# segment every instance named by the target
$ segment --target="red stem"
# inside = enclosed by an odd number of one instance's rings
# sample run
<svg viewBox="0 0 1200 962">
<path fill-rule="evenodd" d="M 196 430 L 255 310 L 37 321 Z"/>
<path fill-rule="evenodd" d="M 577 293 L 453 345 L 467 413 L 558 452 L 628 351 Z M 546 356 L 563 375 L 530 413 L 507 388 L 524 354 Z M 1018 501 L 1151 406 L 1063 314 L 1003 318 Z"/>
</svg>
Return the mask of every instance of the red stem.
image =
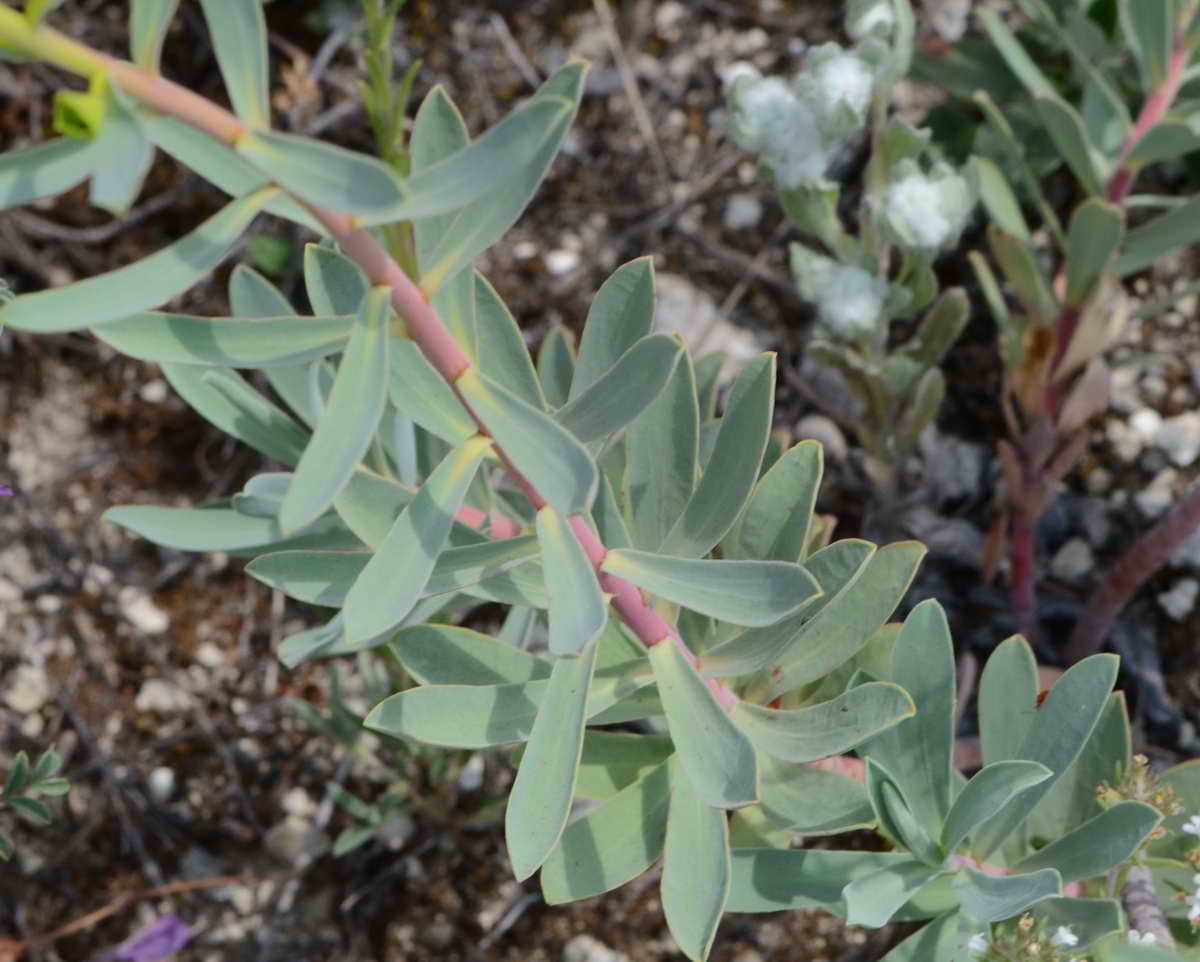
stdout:
<svg viewBox="0 0 1200 962">
<path fill-rule="evenodd" d="M 351 217 L 296 198 L 329 232 L 347 256 L 358 264 L 372 284 L 390 288 L 392 305 L 425 356 L 457 393 L 457 380 L 472 364 L 453 338 L 424 293 L 367 230 L 356 227 Z M 147 104 L 186 123 L 232 147 L 247 130 L 235 116 L 180 85 L 103 54 L 98 54 L 113 79 L 126 91 Z M 614 609 L 648 648 L 671 637 L 697 663 L 676 631 L 642 595 L 635 585 L 600 569 L 606 549 L 581 515 L 567 520 L 593 565 L 602 589 L 611 596 Z M 497 445 L 493 448 L 536 510 L 547 504 L 541 494 Z M 708 685 L 725 708 L 737 703 L 739 697 L 716 680 L 709 680 Z M 490 436 L 485 424 L 459 394 L 483 434 Z M 63 42 L 97 53 L 63 37 Z"/>
<path fill-rule="evenodd" d="M 1030 497 L 1021 497 L 1045 486 L 1045 477 L 1023 478 L 1024 491 L 1010 493 L 1009 500 L 1012 516 L 1009 545 L 1011 598 L 1019 630 L 1032 641 L 1037 633 L 1034 532 L 1039 517 L 1028 515 L 1021 505 L 1030 502 Z M 1177 32 L 1162 85 L 1147 97 L 1120 151 L 1116 168 L 1107 185 L 1107 200 L 1119 206 L 1124 204 L 1134 183 L 1136 171 L 1128 162 L 1131 153 L 1149 132 L 1163 120 L 1177 96 L 1184 79 L 1192 51 L 1184 42 L 1183 34 Z M 1055 325 L 1056 339 L 1054 361 L 1045 391 L 1044 408 L 1054 417 L 1061 402 L 1061 385 L 1054 376 L 1054 372 L 1063 359 L 1075 334 L 1082 315 L 1081 307 L 1063 305 Z M 1119 605 L 1105 619 L 1100 617 L 1106 634 Z M 1014 444 L 1023 463 L 1029 462 L 1015 437 Z M 1071 643 L 1071 649 L 1085 646 L 1075 640 L 1080 637 L 1078 627 Z M 1097 604 L 1102 589 L 1098 589 L 1092 601 Z M 1037 472 L 1044 473 L 1044 460 Z"/>
<path fill-rule="evenodd" d="M 1073 631 L 1066 649 L 1066 656 L 1070 662 L 1078 661 L 1101 649 L 1118 614 L 1145 582 L 1161 568 L 1182 544 L 1200 528 L 1200 482 L 1196 482 L 1165 516 L 1131 546 L 1094 591 Z"/>
</svg>

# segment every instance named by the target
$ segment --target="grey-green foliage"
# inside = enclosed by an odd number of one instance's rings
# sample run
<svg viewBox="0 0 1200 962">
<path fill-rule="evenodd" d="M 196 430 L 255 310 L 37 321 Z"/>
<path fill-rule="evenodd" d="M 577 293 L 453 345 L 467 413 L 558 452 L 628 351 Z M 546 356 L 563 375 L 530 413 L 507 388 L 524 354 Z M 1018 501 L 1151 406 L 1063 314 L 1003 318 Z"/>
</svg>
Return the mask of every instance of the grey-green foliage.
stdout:
<svg viewBox="0 0 1200 962">
<path fill-rule="evenodd" d="M 63 760 L 54 749 L 46 749 L 32 765 L 25 751 L 18 752 L 13 761 L 3 787 L 0 791 L 0 808 L 9 808 L 27 820 L 38 825 L 49 825 L 53 817 L 49 808 L 38 796 L 52 797 L 65 794 L 70 788 L 68 781 L 58 775 Z M 0 861 L 7 861 L 12 858 L 14 847 L 12 840 L 0 832 Z"/>
<path fill-rule="evenodd" d="M 875 662 L 885 679 L 902 685 L 914 697 L 917 713 L 857 748 L 866 765 L 866 797 L 879 830 L 895 844 L 890 852 L 806 852 L 787 849 L 787 839 L 760 832 L 758 846 L 735 849 L 730 909 L 757 912 L 817 904 L 861 924 L 876 926 L 891 920 L 933 920 L 886 956 L 890 962 L 918 957 L 925 962 L 955 962 L 966 957 L 968 939 L 977 934 L 989 939 L 1005 930 L 998 924 L 1027 912 L 1053 930 L 1067 925 L 1079 940 L 1079 950 L 1125 927 L 1119 905 L 1099 886 L 1066 897 L 1065 884 L 1102 878 L 1137 854 L 1163 820 L 1161 810 L 1143 801 L 1114 799 L 1106 808 L 1096 797 L 1106 768 L 1111 778 L 1130 765 L 1128 726 L 1123 710 L 1108 698 L 1116 673 L 1115 656 L 1095 655 L 1068 670 L 1043 700 L 1038 698 L 1034 656 L 1022 638 L 1012 638 L 998 647 L 982 673 L 979 695 L 984 767 L 967 781 L 954 768 L 954 660 L 945 616 L 935 601 L 918 604 L 891 640 L 888 656 Z M 850 680 L 850 692 L 875 681 L 866 668 Z M 819 880 L 806 871 L 811 858 L 819 858 L 823 873 Z"/>
<path fill-rule="evenodd" d="M 253 556 L 248 573 L 297 600 L 323 606 L 325 622 L 284 640 L 277 654 L 287 665 L 374 649 L 399 662 L 414 685 L 379 700 L 364 724 L 405 742 L 464 748 L 518 746 L 521 757 L 504 824 L 515 872 L 523 878 L 539 870 L 548 902 L 576 900 L 617 888 L 663 859 L 662 904 L 673 934 L 689 958 L 706 958 L 723 912 L 823 904 L 866 922 L 943 916 L 923 937 L 942 945 L 959 937 L 946 915 L 960 906 L 996 919 L 1058 889 L 1060 879 L 1110 867 L 1081 859 L 1078 846 L 1005 848 L 1021 827 L 1009 804 L 1018 790 L 1046 805 L 1091 736 L 1113 678 L 1110 658 L 1075 667 L 999 765 L 962 794 L 951 766 L 953 671 L 946 621 L 934 604 L 919 606 L 902 627 L 888 624 L 924 555 L 921 545 L 831 541 L 832 523 L 813 514 L 823 466 L 817 444 L 770 448 L 776 365 L 769 354 L 745 364 L 716 415 L 720 357 L 692 358 L 672 337 L 654 333 L 654 273 L 649 258 L 622 265 L 596 294 L 578 345 L 552 334 L 534 366 L 516 321 L 472 262 L 520 214 L 561 144 L 583 91 L 583 67 L 568 64 L 496 127 L 472 142 L 444 91 L 430 92 L 413 125 L 411 177 L 355 152 L 258 129 L 229 150 L 133 105 L 128 110 L 153 143 L 168 147 L 239 198 L 186 239 L 117 273 L 0 305 L 0 322 L 35 331 L 90 328 L 124 352 L 162 364 L 170 383 L 203 417 L 280 464 L 222 500 L 198 508 L 122 507 L 105 517 L 164 546 Z M 297 199 L 342 210 L 370 210 L 370 224 L 411 219 L 418 280 L 471 364 L 448 389 L 354 261 L 326 240 L 307 249 L 303 272 L 311 315 L 300 312 L 262 276 L 241 265 L 230 276 L 231 319 L 151 312 L 223 261 L 259 208 L 315 223 Z M 251 122 L 261 122 L 262 31 L 215 32 L 231 100 Z M 66 169 L 38 178 L 43 152 L 0 158 L 0 204 L 21 204 L 88 175 L 75 150 L 53 149 Z M 829 834 L 877 823 L 898 847 L 894 853 L 790 851 L 792 834 Z M 945 294 L 910 348 L 910 367 L 936 363 L 956 323 Z M 966 844 L 985 856 L 1053 862 L 995 883 L 951 860 Z M 907 56 L 912 13 L 899 1 L 893 10 L 896 50 L 875 38 L 867 48 L 876 70 L 898 75 Z M 813 119 L 823 136 L 842 136 L 862 120 L 858 94 L 820 108 Z M 866 781 L 798 766 L 858 747 L 868 764 Z M 342 846 L 364 840 L 384 814 L 340 793 L 339 802 L 364 823 Z M 473 629 L 475 609 L 499 603 L 510 610 L 496 638 Z M 338 712 L 312 721 L 348 742 L 352 720 Z M 817 65 L 836 80 L 847 55 L 829 48 Z M 576 797 L 600 802 L 584 817 L 567 824 Z M 261 371 L 271 395 L 235 370 Z M 155 29 L 138 56 L 153 64 Z M 1041 720 L 1071 737 L 1047 741 Z M 526 645 L 544 629 L 547 650 Z M 253 58 L 240 52 L 257 35 Z"/>
<path fill-rule="evenodd" d="M 762 171 L 773 181 L 786 216 L 803 239 L 790 245 L 791 268 L 802 296 L 815 306 L 817 322 L 809 356 L 839 371 L 858 405 L 856 429 L 881 477 L 888 477 L 938 410 L 946 388 L 939 364 L 966 325 L 970 307 L 963 292 L 956 288 L 941 294 L 932 266 L 937 256 L 955 244 L 974 206 L 977 175 L 973 166 L 957 172 L 929 147 L 930 131 L 912 127 L 898 116 L 888 117 L 888 89 L 905 72 L 912 55 L 912 11 L 908 0 L 868 0 L 848 5 L 846 28 L 857 44 L 848 50 L 831 43 L 814 48 L 789 84 L 746 67 L 732 72 L 729 85 L 730 134 L 740 146 L 759 155 Z M 858 233 L 849 230 L 839 209 L 842 187 L 825 176 L 832 159 L 859 135 L 870 144 L 860 201 L 852 216 Z M 892 320 L 913 319 L 916 331 L 906 343 L 894 348 L 889 341 Z"/>
</svg>

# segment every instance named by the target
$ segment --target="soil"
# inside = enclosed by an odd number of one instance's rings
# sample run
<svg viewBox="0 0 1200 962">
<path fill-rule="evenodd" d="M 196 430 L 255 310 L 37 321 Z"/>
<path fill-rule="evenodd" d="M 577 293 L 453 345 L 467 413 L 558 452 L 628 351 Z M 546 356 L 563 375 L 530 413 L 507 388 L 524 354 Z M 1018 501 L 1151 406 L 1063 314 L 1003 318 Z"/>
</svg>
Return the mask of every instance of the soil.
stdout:
<svg viewBox="0 0 1200 962">
<path fill-rule="evenodd" d="M 57 747 L 73 787 L 44 829 L 0 817 L 0 830 L 17 838 L 17 859 L 0 869 L 0 939 L 33 940 L 89 913 L 116 910 L 26 954 L 37 961 L 97 959 L 157 917 L 172 911 L 193 926 L 196 937 L 174 957 L 185 962 L 606 959 L 604 946 L 636 962 L 682 959 L 662 922 L 654 871 L 609 896 L 559 908 L 543 905 L 534 882 L 514 883 L 502 845 L 502 800 L 511 775 L 504 754 L 404 751 L 365 735 L 351 747 L 314 731 L 293 706 L 299 701 L 328 716 L 340 696 L 352 710 L 368 706 L 373 692 L 366 659 L 284 670 L 272 654 L 281 638 L 318 619 L 243 574 L 241 560 L 160 549 L 105 524 L 102 512 L 117 504 L 197 505 L 228 494 L 266 466 L 260 456 L 212 429 L 170 391 L 157 368 L 121 357 L 86 333 L 46 337 L 1 332 L 0 337 L 0 480 L 17 490 L 0 509 L 0 773 L 17 751 Z M 720 68 L 747 58 L 765 72 L 792 72 L 806 46 L 836 38 L 842 4 L 774 0 L 617 3 L 612 36 L 589 0 L 475 3 L 409 0 L 396 39 L 400 67 L 421 56 L 415 96 L 443 83 L 476 134 L 500 118 L 537 80 L 573 55 L 594 62 L 576 129 L 529 211 L 482 265 L 535 344 L 555 324 L 579 328 L 592 294 L 615 265 L 647 252 L 720 305 L 726 316 L 781 353 L 777 423 L 788 427 L 816 409 L 800 368 L 810 315 L 787 277 L 784 221 L 751 162 L 721 135 Z M 40 289 L 118 267 L 161 247 L 215 211 L 223 198 L 188 171 L 160 155 L 132 216 L 120 224 L 87 205 L 86 188 L 0 217 L 0 275 L 17 291 Z M 366 150 L 372 142 L 358 93 L 358 36 L 348 25 L 354 4 L 328 0 L 267 6 L 274 47 L 273 89 L 279 125 Z M 712 956 L 721 962 L 867 962 L 881 957 L 903 932 L 860 930 L 820 912 L 725 918 Z M 975 441 L 996 436 L 995 397 L 1000 375 L 987 320 L 977 319 L 947 368 L 951 387 L 942 432 Z M 987 649 L 1003 636 L 1002 601 L 978 589 L 978 570 L 935 556 L 913 597 L 950 593 L 962 648 Z M 0 150 L 48 135 L 50 97 L 63 78 L 39 65 L 0 65 Z M 1175 723 L 1195 715 L 1200 691 L 1191 657 L 1198 619 L 1172 622 L 1150 600 L 1136 608 L 1130 629 L 1175 666 L 1166 707 Z M 166 74 L 218 100 L 223 96 L 197 5 L 184 4 L 164 58 Z M 368 801 L 402 793 L 390 834 L 339 858 L 325 851 L 352 819 L 326 795 L 332 781 Z M 125 5 L 77 0 L 51 15 L 56 26 L 104 50 L 123 50 Z M 864 491 L 853 458 L 831 470 L 821 506 L 843 516 L 838 536 L 854 536 Z M 291 246 L 278 280 L 289 295 L 298 295 L 301 229 L 263 217 L 256 231 Z M 988 466 L 973 489 L 942 510 L 984 528 L 995 479 Z M 227 313 L 224 269 L 173 306 L 200 315 Z M 730 229 L 723 216 L 733 195 L 756 197 L 763 211 L 753 228 Z M 1196 352 L 1200 337 L 1193 308 L 1173 343 Z M 1150 744 L 1164 760 L 1180 758 L 1177 728 Z M 1146 471 L 1122 464 L 1115 484 L 1131 491 L 1146 483 Z M 1117 473 L 1102 424 L 1090 458 Z M 631 104 L 617 58 L 637 77 L 640 105 Z M 1158 351 L 1159 329 L 1146 324 L 1132 335 Z M 1149 298 L 1185 271 L 1181 260 L 1174 275 L 1150 278 Z M 1146 591 L 1147 599 L 1170 586 L 1166 574 Z"/>
</svg>

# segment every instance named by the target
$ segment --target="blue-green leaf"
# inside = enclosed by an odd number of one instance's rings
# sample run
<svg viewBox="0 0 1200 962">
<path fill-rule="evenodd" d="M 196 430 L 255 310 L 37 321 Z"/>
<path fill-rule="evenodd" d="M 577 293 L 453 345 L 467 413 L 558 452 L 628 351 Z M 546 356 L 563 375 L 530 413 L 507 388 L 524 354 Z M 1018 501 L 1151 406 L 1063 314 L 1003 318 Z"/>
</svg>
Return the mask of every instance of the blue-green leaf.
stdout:
<svg viewBox="0 0 1200 962">
<path fill-rule="evenodd" d="M 1169 0 L 1120 0 L 1120 11 L 1124 37 L 1133 49 L 1142 71 L 1143 90 L 1148 95 L 1163 85 L 1167 77 L 1178 4 Z"/>
<path fill-rule="evenodd" d="M 821 590 L 816 580 L 801 566 L 784 562 L 734 561 L 680 558 L 629 549 L 613 549 L 606 554 L 602 569 L 630 581 L 639 587 L 697 612 L 736 624 L 759 626 L 772 624 L 794 611 Z"/>
<path fill-rule="evenodd" d="M 974 775 L 955 799 L 942 827 L 940 843 L 943 854 L 951 855 L 972 830 L 1011 803 L 1016 795 L 1050 776 L 1050 770 L 1039 763 L 1020 760 L 993 762 Z"/>
<path fill-rule="evenodd" d="M 66 192 L 90 176 L 94 168 L 93 142 L 69 137 L 62 137 L 23 151 L 11 151 L 0 155 L 0 210 L 19 206 L 44 197 L 53 196 Z"/>
<path fill-rule="evenodd" d="M 351 476 L 374 436 L 386 402 L 389 346 L 390 288 L 380 286 L 371 290 L 362 302 L 350 341 L 341 361 L 325 412 L 297 466 L 294 478 L 281 507 L 279 519 L 284 530 L 293 530 L 316 518 L 330 507 Z"/>
<path fill-rule="evenodd" d="M 566 328 L 556 325 L 550 329 L 544 337 L 539 350 L 537 364 L 537 372 L 545 402 L 552 409 L 560 408 L 567 402 L 573 377 L 575 361 L 572 336 Z"/>
<path fill-rule="evenodd" d="M 1035 720 L 1038 708 L 1037 699 L 1039 689 L 1036 660 L 1031 648 L 1023 638 L 1015 635 L 998 645 L 986 663 L 980 679 L 978 702 L 982 753 L 985 765 L 1004 760 L 1019 758 L 1020 747 Z"/>
<path fill-rule="evenodd" d="M 862 876 L 846 886 L 843 895 L 846 905 L 846 918 L 849 923 L 877 928 L 887 924 L 898 910 L 924 885 L 937 875 L 937 870 L 915 859 L 908 860 L 881 868 L 870 874 Z"/>
<path fill-rule="evenodd" d="M 162 363 L 254 368 L 290 365 L 335 354 L 347 345 L 356 327 L 354 315 L 320 317 L 214 318 L 168 313 L 149 312 L 134 314 L 105 324 L 95 330 L 97 336 L 123 354 L 137 359 Z"/>
<path fill-rule="evenodd" d="M 161 48 L 170 23 L 176 12 L 180 0 L 132 0 L 129 23 L 130 35 L 130 50 L 133 61 L 142 69 L 151 73 L 158 73 Z"/>
<path fill-rule="evenodd" d="M 884 868 L 910 862 L 912 857 L 905 853 L 884 852 L 755 848 L 732 850 L 732 882 L 726 910 L 732 912 L 768 912 L 806 908 L 824 908 L 831 911 L 840 911 L 844 887 L 856 880 Z"/>
<path fill-rule="evenodd" d="M 0 326 L 40 333 L 62 332 L 99 325 L 149 309 L 185 291 L 204 278 L 229 255 L 235 242 L 259 210 L 278 192 L 273 188 L 268 188 L 235 200 L 183 238 L 169 246 L 130 265 L 59 288 L 21 296 L 0 307 Z"/>
<path fill-rule="evenodd" d="M 469 368 L 456 382 L 461 394 L 501 447 L 553 508 L 566 517 L 589 508 L 594 497 L 598 480 L 598 470 L 587 449 L 553 419 L 473 368 Z"/>
<path fill-rule="evenodd" d="M 164 364 L 161 368 L 166 379 L 191 407 L 216 426 L 271 458 L 293 465 L 298 461 L 309 439 L 308 433 L 283 411 L 266 399 L 235 371 L 184 365 Z"/>
<path fill-rule="evenodd" d="M 537 535 L 542 554 L 547 592 L 550 600 L 549 619 L 549 649 L 555 656 L 578 655 L 601 632 L 607 620 L 607 604 L 592 565 L 567 521 L 549 507 L 543 507 L 537 514 Z"/>
<path fill-rule="evenodd" d="M 571 809 L 583 739 L 588 693 L 596 658 L 597 645 L 593 642 L 586 645 L 578 658 L 560 658 L 556 660 L 525 751 L 510 793 L 505 818 L 505 837 L 514 873 L 520 882 L 533 874 L 543 863 L 559 841 Z"/>
<path fill-rule="evenodd" d="M 663 850 L 667 827 L 671 788 L 670 765 L 664 760 L 612 797 L 566 828 L 556 848 L 544 864 L 541 875 L 541 886 L 546 902 L 556 904 L 591 897 L 616 888 L 645 871 Z"/>
<path fill-rule="evenodd" d="M 585 392 L 578 394 L 554 414 L 555 419 L 580 440 L 586 442 L 600 439 L 624 427 L 642 412 L 662 391 L 683 352 L 683 346 L 675 337 L 658 334 L 644 338 L 631 348 Z M 572 387 L 579 382 L 577 375 Z"/>
<path fill-rule="evenodd" d="M 89 200 L 93 205 L 106 210 L 116 216 L 122 216 L 127 212 L 140 193 L 154 154 L 153 146 L 143 129 L 139 115 L 127 105 L 124 97 L 110 91 L 104 123 L 92 143 L 92 154 L 94 169 L 89 189 Z"/>
<path fill-rule="evenodd" d="M 628 352 L 652 332 L 655 308 L 653 259 L 648 257 L 641 257 L 621 266 L 602 284 L 590 306 L 580 343 L 579 354 L 568 399 L 573 401 L 594 385 Z"/>
<path fill-rule="evenodd" d="M 268 57 L 266 25 L 261 0 L 201 0 L 220 69 L 230 99 L 239 118 L 250 127 L 267 128 L 271 125 L 268 82 Z M 309 199 L 322 204 L 322 197 L 312 194 Z"/>
<path fill-rule="evenodd" d="M 1116 804 L 1045 847 L 1022 859 L 1011 867 L 1014 872 L 1030 872 L 1045 868 L 1054 868 L 1060 873 L 1064 882 L 1078 881 L 1103 875 L 1129 859 L 1161 821 L 1161 815 L 1153 806 L 1135 801 L 1124 801 Z"/>
<path fill-rule="evenodd" d="M 351 641 L 373 637 L 401 623 L 420 598 L 448 536 L 456 513 L 480 463 L 490 447 L 489 439 L 476 436 L 451 453 L 425 483 L 418 494 L 399 516 L 374 555 L 357 579 L 346 598 L 345 611 L 347 636 Z"/>
<path fill-rule="evenodd" d="M 478 432 L 475 423 L 454 392 L 411 339 L 405 338 L 392 344 L 389 396 L 393 406 L 421 427 L 453 445 L 457 445 Z"/>
<path fill-rule="evenodd" d="M 544 660 L 489 636 L 461 627 L 437 624 L 421 624 L 403 628 L 391 639 L 390 648 L 410 674 L 424 685 L 462 684 L 475 685 L 497 685 L 549 679 L 552 666 Z"/>
<path fill-rule="evenodd" d="M 994 922 L 1011 918 L 1041 899 L 1055 895 L 1061 895 L 1062 877 L 1053 869 L 1044 869 L 1033 873 L 996 877 L 968 867 L 963 867 L 953 882 L 953 888 L 959 899 L 964 913 L 982 922 Z"/>
<path fill-rule="evenodd" d="M 743 701 L 732 707 L 730 715 L 761 751 L 780 759 L 796 763 L 805 763 L 839 754 L 855 747 L 865 740 L 913 715 L 916 709 L 909 694 L 897 685 L 886 683 L 871 683 L 851 689 L 831 701 L 796 709 L 786 710 L 770 708 Z"/>
<path fill-rule="evenodd" d="M 671 797 L 665 842 L 661 895 L 663 910 L 671 932 L 683 953 L 695 962 L 703 962 L 708 956 L 729 892 L 731 874 L 728 821 L 724 812 L 709 805 L 694 786 L 683 767 L 673 771 Z"/>
<path fill-rule="evenodd" d="M 699 795 L 707 804 L 721 808 L 736 808 L 756 802 L 758 798 L 758 770 L 754 746 L 746 735 L 735 725 L 676 640 L 669 637 L 650 648 L 649 656 L 672 738 L 681 761 Z"/>
<path fill-rule="evenodd" d="M 504 384 L 511 391 L 535 408 L 545 409 L 545 402 L 539 380 L 521 331 L 515 319 L 491 284 L 482 274 L 474 272 L 475 319 L 478 344 L 478 364 L 483 373 L 498 383 Z"/>
<path fill-rule="evenodd" d="M 371 286 L 360 267 L 342 253 L 326 246 L 310 243 L 305 246 L 303 266 L 306 291 L 315 315 L 342 315 L 356 313 Z"/>
<path fill-rule="evenodd" d="M 658 548 L 662 553 L 687 557 L 700 557 L 712 549 L 730 529 L 741 513 L 756 483 L 771 425 L 775 384 L 775 355 L 768 352 L 748 363 L 734 385 L 703 475 L 681 515 Z"/>
<path fill-rule="evenodd" d="M 823 472 L 823 452 L 819 441 L 804 441 L 792 447 L 759 479 L 744 511 L 721 543 L 721 556 L 732 560 L 745 559 L 779 560 L 791 562 L 800 561 L 807 547 L 810 525 Z"/>
</svg>

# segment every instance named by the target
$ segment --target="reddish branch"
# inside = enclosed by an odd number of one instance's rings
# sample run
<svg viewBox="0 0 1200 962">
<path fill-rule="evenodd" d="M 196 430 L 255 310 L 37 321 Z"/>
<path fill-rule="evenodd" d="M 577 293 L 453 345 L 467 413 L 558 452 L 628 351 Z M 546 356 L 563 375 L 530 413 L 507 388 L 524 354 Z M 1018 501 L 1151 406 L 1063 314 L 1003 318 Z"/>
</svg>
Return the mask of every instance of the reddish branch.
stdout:
<svg viewBox="0 0 1200 962">
<path fill-rule="evenodd" d="M 435 368 L 459 396 L 485 436 L 491 436 L 487 426 L 457 390 L 457 381 L 473 364 L 454 339 L 423 292 L 367 230 L 356 226 L 351 217 L 296 197 L 337 242 L 345 254 L 359 266 L 372 284 L 390 288 L 392 306 L 406 323 L 409 334 Z M 92 49 L 42 25 L 36 30 L 54 46 L 59 64 L 76 71 L 89 62 L 107 73 L 123 90 L 149 106 L 178 119 L 232 148 L 249 131 L 234 115 L 184 87 Z M 593 566 L 602 589 L 611 596 L 612 607 L 647 647 L 672 638 L 696 664 L 696 660 L 676 631 L 629 581 L 599 570 L 607 550 L 582 516 L 575 515 L 567 521 Z M 546 506 L 545 498 L 511 461 L 498 444 L 492 448 L 536 510 Z M 722 705 L 729 706 L 737 702 L 738 696 L 714 679 L 707 683 Z"/>
<path fill-rule="evenodd" d="M 1099 650 L 1116 614 L 1141 583 L 1158 569 L 1174 549 L 1156 546 L 1155 539 L 1162 541 L 1164 537 L 1157 526 L 1140 540 L 1094 595 L 1073 635 L 1068 651 L 1069 660 L 1073 661 Z M 1011 511 L 1009 547 L 1011 598 L 1018 629 L 1032 641 L 1039 634 L 1036 597 L 1036 544 L 1035 531 L 1038 517 L 1030 515 L 1023 506 L 1029 499 L 1020 496 L 1044 486 L 1046 479 L 1040 475 L 1023 478 L 1027 491 L 1009 493 Z M 1192 51 L 1185 43 L 1182 32 L 1177 32 L 1163 83 L 1148 96 L 1118 155 L 1117 169 L 1108 182 L 1107 199 L 1118 206 L 1125 204 L 1136 177 L 1136 168 L 1128 162 L 1132 152 L 1151 130 L 1163 120 L 1178 94 L 1185 77 Z M 1063 359 L 1076 331 L 1083 312 L 1080 308 L 1063 306 L 1055 325 L 1055 367 Z M 1131 568 L 1129 563 L 1135 552 L 1144 564 L 1154 559 L 1154 565 L 1126 592 Z M 1059 386 L 1052 379 L 1046 390 L 1046 410 L 1053 413 L 1058 409 L 1060 398 Z M 1200 507 L 1196 518 L 1179 540 L 1184 540 L 1200 523 Z M 1018 448 L 1018 457 L 1026 467 L 1031 460 Z"/>
</svg>

